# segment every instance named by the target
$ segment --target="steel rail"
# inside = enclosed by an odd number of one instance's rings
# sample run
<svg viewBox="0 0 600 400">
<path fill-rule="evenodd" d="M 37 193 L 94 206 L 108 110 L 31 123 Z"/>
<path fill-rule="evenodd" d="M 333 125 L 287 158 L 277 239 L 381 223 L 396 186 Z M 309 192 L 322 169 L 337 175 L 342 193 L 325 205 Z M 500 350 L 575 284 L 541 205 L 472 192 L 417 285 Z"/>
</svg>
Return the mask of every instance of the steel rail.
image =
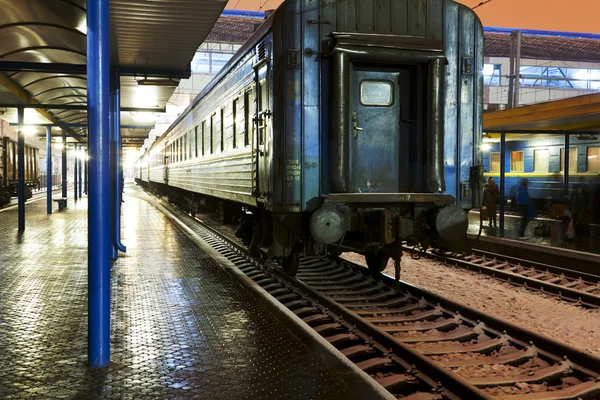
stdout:
<svg viewBox="0 0 600 400">
<path fill-rule="evenodd" d="M 421 255 L 453 266 L 478 272 L 491 276 L 499 280 L 530 289 L 553 295 L 563 300 L 591 308 L 600 308 L 600 277 L 591 274 L 503 255 L 482 250 L 475 249 L 471 255 L 466 256 L 452 253 L 417 252 Z M 403 248 L 415 254 L 415 250 L 409 247 Z"/>
<path fill-rule="evenodd" d="M 365 268 L 345 260 L 332 260 L 316 257 L 302 258 L 298 279 L 288 277 L 273 263 L 251 257 L 245 247 L 205 221 L 195 220 L 180 211 L 174 211 L 180 220 L 196 232 L 210 245 L 305 322 L 386 388 L 396 395 L 406 396 L 405 392 L 396 392 L 426 385 L 429 389 L 428 398 L 469 398 L 543 399 L 594 398 L 600 394 L 600 359 L 554 340 L 519 327 L 404 282 L 397 283 L 390 277 L 384 276 L 374 279 Z M 489 365 L 516 369 L 517 372 L 465 377 L 454 371 L 461 368 L 482 368 Z M 550 387 L 547 391 L 522 393 L 518 384 Z M 395 371 L 387 375 L 376 371 L 387 368 L 395 365 Z M 444 358 L 447 354 L 465 356 L 461 359 Z M 494 392 L 508 387 L 509 392 Z M 422 396 L 421 391 L 407 396 Z"/>
</svg>

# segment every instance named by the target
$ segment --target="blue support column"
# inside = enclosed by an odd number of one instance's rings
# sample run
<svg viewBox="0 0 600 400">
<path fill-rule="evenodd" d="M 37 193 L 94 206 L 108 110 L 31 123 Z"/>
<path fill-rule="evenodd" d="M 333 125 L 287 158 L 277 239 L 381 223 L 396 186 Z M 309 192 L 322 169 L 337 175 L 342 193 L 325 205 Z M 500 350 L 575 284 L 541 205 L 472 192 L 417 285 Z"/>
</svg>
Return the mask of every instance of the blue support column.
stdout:
<svg viewBox="0 0 600 400">
<path fill-rule="evenodd" d="M 77 186 L 78 180 L 78 175 L 77 154 L 77 146 L 75 143 L 74 150 L 74 160 L 73 158 L 74 166 L 74 184 L 73 182 L 74 188 L 74 200 L 77 201 L 78 199 L 78 190 Z"/>
<path fill-rule="evenodd" d="M 505 221 L 505 187 L 506 159 L 506 133 L 502 132 L 501 134 L 500 151 L 500 197 L 499 201 L 500 205 L 500 233 L 501 237 L 504 237 Z"/>
<path fill-rule="evenodd" d="M 110 260 L 111 236 L 110 225 L 111 201 L 109 149 L 110 141 L 109 135 L 110 65 L 109 40 L 109 0 L 87 0 L 87 64 L 89 144 L 89 199 L 88 222 L 88 243 L 89 247 L 88 268 L 88 360 L 91 367 L 104 367 L 110 365 Z"/>
<path fill-rule="evenodd" d="M 62 179 L 62 197 L 65 198 L 67 197 L 67 162 L 66 135 L 63 131 L 62 140 L 62 161 L 61 165 L 62 173 L 61 171 Z"/>
<path fill-rule="evenodd" d="M 569 169 L 570 161 L 570 137 L 567 132 L 564 137 L 564 147 L 563 176 L 563 190 L 564 196 L 567 200 L 569 197 L 569 177 L 570 173 Z"/>
<path fill-rule="evenodd" d="M 89 167 L 88 169 L 89 162 L 88 158 L 89 153 L 87 149 L 86 150 L 86 155 L 84 163 L 84 192 L 87 196 L 88 194 L 88 175 Z"/>
<path fill-rule="evenodd" d="M 52 142 L 51 127 L 46 127 L 46 174 L 47 196 L 47 214 L 52 214 L 52 160 Z"/>
<path fill-rule="evenodd" d="M 113 131 L 115 144 L 114 145 L 114 155 L 113 159 L 115 176 L 114 177 L 114 220 L 113 224 L 114 234 L 114 244 L 117 250 L 122 252 L 126 252 L 126 248 L 121 242 L 120 228 L 121 224 L 120 220 L 121 216 L 122 192 L 123 192 L 121 167 L 122 157 L 121 150 L 122 146 L 121 139 L 120 116 L 120 78 L 118 70 L 115 70 L 113 76 Z"/>
<path fill-rule="evenodd" d="M 82 197 L 83 188 L 82 181 L 82 163 L 81 158 L 78 153 L 76 160 L 77 160 L 78 165 L 78 170 L 79 172 L 78 177 L 78 181 L 79 199 L 83 198 Z M 82 149 L 80 145 L 79 151 L 81 152 Z"/>
<path fill-rule="evenodd" d="M 114 69 L 111 69 L 110 78 L 110 89 L 109 112 L 109 142 L 110 140 L 109 149 L 110 173 L 110 188 L 111 204 L 110 208 L 111 212 L 110 217 L 111 245 L 110 249 L 111 255 L 111 260 L 116 260 L 118 257 L 118 253 L 115 241 L 115 215 L 116 213 L 114 200 L 116 196 L 115 189 L 114 175 L 115 167 L 115 135 L 114 131 L 115 127 L 114 120 L 115 122 L 114 109 Z"/>
<path fill-rule="evenodd" d="M 24 108 L 18 108 L 18 144 L 17 154 L 18 158 L 17 162 L 18 174 L 18 188 L 17 186 L 18 194 L 18 231 L 25 231 L 25 203 L 26 197 L 25 174 L 25 160 L 24 137 Z"/>
</svg>

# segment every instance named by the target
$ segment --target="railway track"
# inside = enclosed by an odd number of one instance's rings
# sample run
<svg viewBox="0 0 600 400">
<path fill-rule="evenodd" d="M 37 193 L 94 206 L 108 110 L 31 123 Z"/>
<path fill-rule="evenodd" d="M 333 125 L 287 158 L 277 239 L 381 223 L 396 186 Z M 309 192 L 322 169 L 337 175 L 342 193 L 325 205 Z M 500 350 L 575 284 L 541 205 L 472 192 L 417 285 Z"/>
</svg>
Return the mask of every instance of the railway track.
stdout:
<svg viewBox="0 0 600 400">
<path fill-rule="evenodd" d="M 444 253 L 427 251 L 417 253 L 452 266 L 475 271 L 494 277 L 502 281 L 555 296 L 563 300 L 591 308 L 600 308 L 600 276 L 554 266 L 506 256 L 499 254 L 475 249 L 471 255 L 462 255 L 448 252 Z M 405 250 L 417 254 L 413 249 L 405 247 Z"/>
<path fill-rule="evenodd" d="M 197 235 L 295 314 L 382 386 L 398 398 L 417 399 L 592 399 L 600 397 L 600 359 L 434 294 L 403 282 L 396 285 L 391 277 L 372 278 L 366 268 L 344 260 L 313 257 L 302 259 L 297 279 L 288 277 L 273 263 L 251 257 L 238 240 L 169 206 L 171 212 Z"/>
</svg>

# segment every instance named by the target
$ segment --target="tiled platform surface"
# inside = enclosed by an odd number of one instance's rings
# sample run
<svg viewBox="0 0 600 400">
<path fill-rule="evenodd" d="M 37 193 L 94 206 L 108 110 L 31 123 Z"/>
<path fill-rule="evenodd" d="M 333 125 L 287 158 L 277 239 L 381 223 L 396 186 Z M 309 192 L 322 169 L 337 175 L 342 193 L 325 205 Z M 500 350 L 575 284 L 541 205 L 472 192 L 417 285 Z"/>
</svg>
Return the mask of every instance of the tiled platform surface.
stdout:
<svg viewBox="0 0 600 400">
<path fill-rule="evenodd" d="M 552 220 L 548 218 L 539 218 L 529 222 L 526 231 L 526 235 L 528 242 L 546 246 L 555 247 L 589 253 L 600 254 L 600 236 L 591 235 L 577 236 L 572 240 L 565 239 L 565 227 L 562 221 Z M 517 215 L 506 215 L 505 220 L 505 227 L 504 234 L 501 233 L 499 228 L 489 227 L 488 221 L 484 221 L 481 235 L 484 237 L 500 237 L 510 239 L 518 239 L 518 231 L 520 219 Z M 479 232 L 480 220 L 480 216 L 478 212 L 469 212 L 469 228 L 468 233 L 476 236 Z M 550 236 L 539 237 L 535 235 L 534 230 L 540 224 L 551 226 L 551 232 Z M 496 222 L 499 224 L 499 215 Z"/>
<path fill-rule="evenodd" d="M 104 398 L 119 399 L 351 399 L 355 397 L 341 380 L 269 313 L 225 271 L 205 254 L 161 213 L 145 200 L 146 195 L 134 186 L 127 186 L 123 213 L 123 240 L 129 251 L 112 267 L 112 365 L 106 369 L 92 370 L 87 367 L 87 212 L 85 199 L 75 204 L 71 199 L 67 210 L 46 216 L 44 200 L 27 205 L 27 231 L 21 236 L 16 234 L 17 210 L 8 210 L 0 214 L 0 399 L 47 399 L 51 398 L 88 399 Z"/>
</svg>

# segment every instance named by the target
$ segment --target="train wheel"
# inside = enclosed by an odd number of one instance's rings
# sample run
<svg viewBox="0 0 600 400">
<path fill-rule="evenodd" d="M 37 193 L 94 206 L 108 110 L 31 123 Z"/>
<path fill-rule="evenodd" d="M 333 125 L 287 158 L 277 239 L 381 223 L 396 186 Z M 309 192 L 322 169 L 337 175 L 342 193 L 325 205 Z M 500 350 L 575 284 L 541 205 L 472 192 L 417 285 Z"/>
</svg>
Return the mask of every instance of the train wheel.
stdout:
<svg viewBox="0 0 600 400">
<path fill-rule="evenodd" d="M 367 265 L 370 271 L 373 275 L 377 275 L 381 273 L 386 268 L 388 261 L 390 257 L 389 253 L 384 251 L 380 251 L 376 253 L 372 252 L 366 253 L 365 257 Z"/>
</svg>

